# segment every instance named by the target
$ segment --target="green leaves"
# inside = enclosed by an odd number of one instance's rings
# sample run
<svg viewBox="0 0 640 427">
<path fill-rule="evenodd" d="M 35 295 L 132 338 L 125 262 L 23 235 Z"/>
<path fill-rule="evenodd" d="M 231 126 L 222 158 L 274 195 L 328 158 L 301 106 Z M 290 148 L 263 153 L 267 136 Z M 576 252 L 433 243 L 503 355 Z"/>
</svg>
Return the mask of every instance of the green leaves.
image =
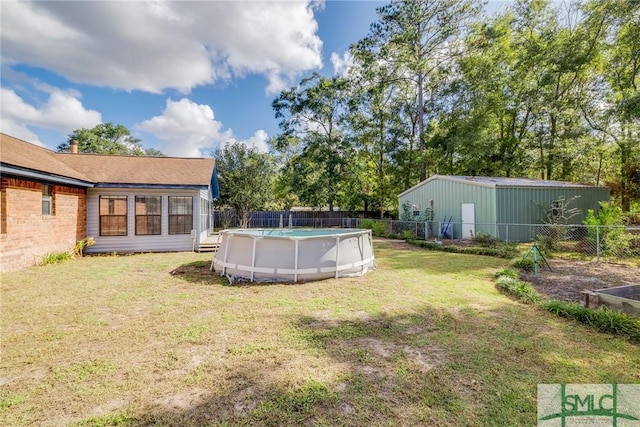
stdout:
<svg viewBox="0 0 640 427">
<path fill-rule="evenodd" d="M 57 148 L 58 152 L 70 152 L 70 141 L 74 140 L 78 141 L 78 152 L 83 153 L 88 153 L 118 155 L 151 156 L 165 156 L 162 152 L 153 148 L 146 149 L 140 144 L 141 139 L 132 138 L 129 129 L 122 125 L 115 125 L 111 122 L 98 125 L 91 129 L 81 128 L 69 134 L 67 142 L 61 143 Z"/>
<path fill-rule="evenodd" d="M 240 219 L 241 227 L 247 228 L 251 211 L 261 209 L 271 201 L 276 168 L 274 158 L 268 153 L 261 153 L 245 144 L 237 142 L 217 150 L 212 154 L 215 159 L 219 177 L 219 183 L 222 203 L 235 208 Z"/>
<path fill-rule="evenodd" d="M 347 78 L 329 78 L 314 74 L 303 79 L 298 86 L 282 92 L 272 104 L 282 132 L 272 140 L 272 146 L 282 154 L 283 165 L 279 188 L 294 194 L 300 203 L 318 207 L 327 205 L 384 211 L 397 209 L 396 195 L 432 174 L 536 177 L 611 186 L 613 195 L 626 212 L 640 192 L 640 2 L 621 0 L 561 3 L 544 0 L 521 0 L 508 7 L 502 14 L 474 21 L 480 5 L 474 1 L 439 0 L 395 1 L 378 9 L 378 18 L 365 38 L 353 44 L 350 51 L 354 61 Z"/>
<path fill-rule="evenodd" d="M 346 176 L 354 154 L 352 146 L 341 129 L 347 104 L 349 85 L 347 80 L 337 77 L 329 79 L 315 73 L 310 77 L 303 79 L 298 87 L 283 91 L 273 102 L 276 118 L 281 118 L 280 127 L 283 133 L 274 139 L 274 147 L 285 156 L 284 173 L 281 177 L 280 187 L 288 187 L 302 203 L 317 207 L 328 205 L 332 208 L 338 201 L 338 195 Z"/>
</svg>

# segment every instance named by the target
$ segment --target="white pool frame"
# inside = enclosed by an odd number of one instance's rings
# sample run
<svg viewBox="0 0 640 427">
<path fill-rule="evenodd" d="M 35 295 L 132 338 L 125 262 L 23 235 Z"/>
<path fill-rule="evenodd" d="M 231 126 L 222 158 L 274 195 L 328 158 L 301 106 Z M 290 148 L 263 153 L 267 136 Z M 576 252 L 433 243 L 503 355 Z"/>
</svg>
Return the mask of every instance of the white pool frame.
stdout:
<svg viewBox="0 0 640 427">
<path fill-rule="evenodd" d="M 238 229 L 220 231 L 220 244 L 212 260 L 211 269 L 228 278 L 232 283 L 238 280 L 244 280 L 264 282 L 292 282 L 317 280 L 329 278 L 350 277 L 362 275 L 374 268 L 374 259 L 371 229 L 328 229 L 326 234 L 318 234 L 318 229 L 310 229 L 311 235 L 295 235 L 302 230 L 296 229 L 287 233 L 286 229 Z"/>
</svg>

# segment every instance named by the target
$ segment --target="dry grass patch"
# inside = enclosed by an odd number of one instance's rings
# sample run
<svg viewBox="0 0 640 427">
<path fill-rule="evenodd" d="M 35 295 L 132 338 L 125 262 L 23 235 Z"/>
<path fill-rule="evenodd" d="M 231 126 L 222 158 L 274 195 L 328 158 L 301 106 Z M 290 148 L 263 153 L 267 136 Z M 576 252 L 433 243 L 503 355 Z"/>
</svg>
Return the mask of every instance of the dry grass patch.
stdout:
<svg viewBox="0 0 640 427">
<path fill-rule="evenodd" d="M 535 396 L 537 383 L 576 382 L 640 382 L 639 349 L 620 339 L 600 334 L 511 300 L 496 291 L 492 276 L 507 262 L 492 258 L 412 250 L 380 241 L 375 243 L 378 270 L 362 277 L 297 284 L 248 284 L 230 287 L 225 280 L 209 273 L 210 253 L 146 254 L 122 257 L 89 257 L 58 265 L 34 268 L 2 276 L 2 342 L 0 418 L 1 425 L 194 425 L 535 425 Z"/>
</svg>

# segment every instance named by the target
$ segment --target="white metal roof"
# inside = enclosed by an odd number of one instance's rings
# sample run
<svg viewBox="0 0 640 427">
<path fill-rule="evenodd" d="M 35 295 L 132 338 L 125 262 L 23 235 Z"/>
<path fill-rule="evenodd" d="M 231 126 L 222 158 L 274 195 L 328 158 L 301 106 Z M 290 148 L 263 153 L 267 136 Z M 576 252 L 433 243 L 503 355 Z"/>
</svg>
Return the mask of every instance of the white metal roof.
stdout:
<svg viewBox="0 0 640 427">
<path fill-rule="evenodd" d="M 536 187 L 551 188 L 605 188 L 590 185 L 568 182 L 527 178 L 494 177 L 464 176 L 434 175 L 410 188 L 399 195 L 399 197 L 404 195 L 434 180 L 441 180 L 461 183 L 483 187 L 496 188 L 525 187 L 528 188 Z"/>
</svg>

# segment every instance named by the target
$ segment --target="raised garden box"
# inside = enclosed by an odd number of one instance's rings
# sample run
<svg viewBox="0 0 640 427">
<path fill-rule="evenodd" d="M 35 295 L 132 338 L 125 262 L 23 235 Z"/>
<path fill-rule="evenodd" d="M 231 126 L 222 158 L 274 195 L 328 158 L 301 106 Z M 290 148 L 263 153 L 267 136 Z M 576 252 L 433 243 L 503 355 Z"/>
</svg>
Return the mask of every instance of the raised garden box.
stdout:
<svg viewBox="0 0 640 427">
<path fill-rule="evenodd" d="M 602 306 L 606 306 L 612 309 L 619 310 L 636 317 L 640 317 L 640 284 L 629 285 L 602 289 L 594 291 L 587 291 L 581 292 L 580 299 L 583 305 L 588 307 L 595 308 Z"/>
</svg>

